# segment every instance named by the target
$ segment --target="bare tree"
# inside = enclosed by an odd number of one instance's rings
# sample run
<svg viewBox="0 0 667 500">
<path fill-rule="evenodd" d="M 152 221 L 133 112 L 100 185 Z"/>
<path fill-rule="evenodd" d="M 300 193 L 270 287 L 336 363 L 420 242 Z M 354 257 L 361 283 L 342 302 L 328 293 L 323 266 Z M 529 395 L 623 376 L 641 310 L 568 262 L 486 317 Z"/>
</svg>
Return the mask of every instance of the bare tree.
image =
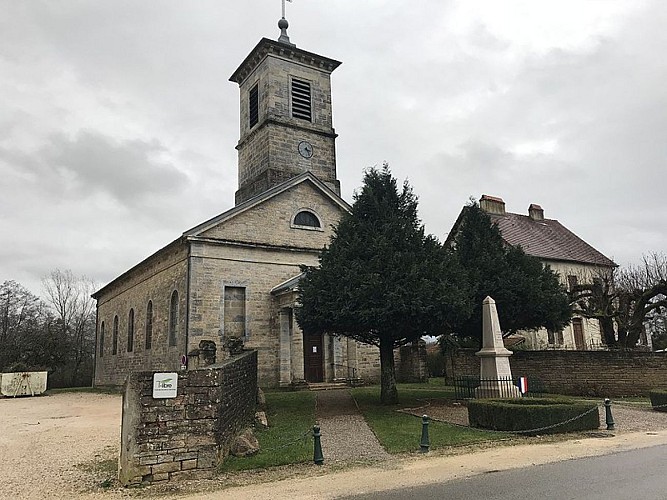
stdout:
<svg viewBox="0 0 667 500">
<path fill-rule="evenodd" d="M 575 312 L 600 321 L 604 342 L 611 347 L 634 348 L 645 332 L 645 322 L 653 315 L 667 309 L 667 258 L 664 254 L 653 253 L 644 256 L 642 264 L 622 269 L 602 269 L 592 275 L 588 282 L 574 286 L 570 292 L 570 299 Z"/>
<path fill-rule="evenodd" d="M 35 316 L 39 313 L 40 305 L 41 300 L 15 281 L 5 281 L 0 286 L 0 344 L 7 342 L 10 338 L 18 335 L 27 321 Z"/>
<path fill-rule="evenodd" d="M 598 320 L 601 331 L 603 343 L 611 347 L 616 346 L 617 342 L 616 322 L 618 314 L 618 290 L 616 284 L 617 268 L 598 268 L 583 275 L 578 276 L 578 283 L 570 288 L 569 294 L 573 312 L 582 316 Z"/>
<path fill-rule="evenodd" d="M 621 272 L 618 279 L 618 287 L 622 290 L 619 296 L 618 335 L 619 343 L 625 347 L 631 347 L 635 345 L 645 331 L 645 321 L 654 312 L 659 312 L 667 306 L 667 257 L 662 254 L 652 253 L 644 257 L 641 265 L 629 267 Z"/>
<path fill-rule="evenodd" d="M 26 366 L 37 365 L 44 362 L 44 358 L 41 354 L 36 352 L 41 348 L 41 338 L 43 324 L 48 315 L 44 303 L 24 287 L 15 281 L 6 281 L 0 284 L 0 369 L 5 369 L 19 362 Z"/>
<path fill-rule="evenodd" d="M 95 316 L 95 306 L 91 295 L 95 289 L 95 283 L 84 276 L 75 276 L 71 270 L 54 270 L 42 282 L 48 301 L 55 311 L 58 326 L 62 340 L 68 344 L 72 372 L 71 377 L 72 383 L 76 383 L 79 377 L 82 365 L 86 363 L 91 364 L 94 350 Z"/>
</svg>

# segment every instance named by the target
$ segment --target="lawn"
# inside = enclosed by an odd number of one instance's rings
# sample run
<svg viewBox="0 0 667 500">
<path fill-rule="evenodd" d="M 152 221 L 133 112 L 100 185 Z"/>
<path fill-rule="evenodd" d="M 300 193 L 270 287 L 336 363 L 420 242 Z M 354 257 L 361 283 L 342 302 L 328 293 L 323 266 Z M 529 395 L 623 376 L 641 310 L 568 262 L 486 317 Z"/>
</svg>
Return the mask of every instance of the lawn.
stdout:
<svg viewBox="0 0 667 500">
<path fill-rule="evenodd" d="M 238 458 L 230 456 L 224 460 L 219 469 L 223 472 L 253 469 L 312 461 L 313 457 L 313 439 L 310 432 L 315 421 L 315 393 L 307 391 L 298 392 L 265 392 L 267 407 L 266 412 L 270 427 L 266 429 L 256 429 L 255 434 L 260 444 L 261 451 L 252 457 Z"/>
<path fill-rule="evenodd" d="M 268 428 L 255 430 L 261 449 L 257 455 L 245 458 L 228 457 L 220 466 L 220 471 L 225 472 L 263 468 L 282 465 L 311 462 L 313 458 L 313 440 L 310 432 L 315 421 L 315 393 L 307 391 L 294 392 L 266 392 Z M 379 403 L 380 386 L 361 387 L 351 390 L 365 419 L 385 449 L 392 454 L 418 451 L 421 434 L 421 418 L 396 411 L 397 409 L 424 406 L 425 400 L 440 401 L 450 401 L 454 399 L 454 388 L 444 385 L 443 379 L 432 379 L 428 384 L 398 384 L 400 405 L 384 406 Z M 439 422 L 430 422 L 429 429 L 431 449 L 435 449 L 501 439 L 507 435 L 462 427 Z"/>
<path fill-rule="evenodd" d="M 382 445 L 390 453 L 405 453 L 419 450 L 422 424 L 421 418 L 395 411 L 404 408 L 423 407 L 427 400 L 437 403 L 454 400 L 454 387 L 444 386 L 442 379 L 435 379 L 426 384 L 398 384 L 399 405 L 381 405 L 379 402 L 380 386 L 375 386 L 352 389 L 352 393 L 357 402 L 364 417 Z M 490 432 L 433 421 L 429 425 L 430 450 L 441 448 L 507 438 L 507 434 Z"/>
</svg>

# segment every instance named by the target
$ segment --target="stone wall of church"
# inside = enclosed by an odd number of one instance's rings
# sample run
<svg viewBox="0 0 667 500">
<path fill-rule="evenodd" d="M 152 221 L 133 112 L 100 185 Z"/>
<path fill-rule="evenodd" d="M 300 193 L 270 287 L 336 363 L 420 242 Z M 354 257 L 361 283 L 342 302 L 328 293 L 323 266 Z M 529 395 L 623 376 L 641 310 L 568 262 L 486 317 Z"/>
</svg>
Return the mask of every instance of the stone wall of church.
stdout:
<svg viewBox="0 0 667 500">
<path fill-rule="evenodd" d="M 185 352 L 187 273 L 187 246 L 179 243 L 170 245 L 153 255 L 103 290 L 98 300 L 96 360 L 94 386 L 122 385 L 127 374 L 132 371 L 153 370 L 179 370 L 180 358 Z M 176 346 L 169 346 L 168 334 L 171 297 L 174 290 L 178 292 L 178 312 Z M 148 301 L 152 302 L 153 314 L 151 347 L 146 349 L 146 327 Z M 129 314 L 132 308 L 134 312 L 134 338 L 132 352 L 128 352 L 128 336 Z M 113 354 L 113 326 L 116 315 L 118 320 L 117 352 Z M 104 344 L 102 354 L 100 350 L 102 324 L 104 324 Z"/>
<path fill-rule="evenodd" d="M 380 355 L 378 347 L 365 344 L 357 344 L 357 358 L 358 376 L 366 383 L 380 382 Z"/>
<path fill-rule="evenodd" d="M 215 245 L 207 243 L 193 243 L 190 286 L 191 292 L 189 345 L 191 350 L 196 349 L 202 340 L 210 340 L 216 343 L 218 361 L 228 355 L 222 347 L 225 338 L 224 323 L 224 290 L 226 286 L 245 289 L 246 304 L 245 311 L 245 347 L 258 350 L 258 363 L 259 385 L 264 386 L 278 386 L 280 362 L 280 328 L 278 310 L 275 306 L 270 291 L 277 285 L 300 273 L 299 264 L 317 265 L 317 253 L 262 249 L 227 245 Z"/>
</svg>

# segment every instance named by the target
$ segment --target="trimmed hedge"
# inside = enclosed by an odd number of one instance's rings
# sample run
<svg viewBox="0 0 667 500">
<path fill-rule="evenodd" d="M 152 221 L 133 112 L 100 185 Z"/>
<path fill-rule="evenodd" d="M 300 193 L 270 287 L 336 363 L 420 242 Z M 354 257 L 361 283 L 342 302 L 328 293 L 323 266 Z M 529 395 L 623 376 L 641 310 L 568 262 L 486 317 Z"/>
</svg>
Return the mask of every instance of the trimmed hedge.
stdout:
<svg viewBox="0 0 667 500">
<path fill-rule="evenodd" d="M 667 412 L 667 389 L 652 389 L 649 393 L 651 404 L 654 410 L 663 412 Z"/>
<path fill-rule="evenodd" d="M 471 426 L 488 429 L 517 432 L 528 434 L 543 434 L 560 433 L 595 429 L 599 428 L 599 412 L 596 404 L 560 399 L 534 398 L 519 398 L 517 399 L 491 399 L 473 400 L 468 403 L 468 417 Z M 576 418 L 570 422 L 547 429 L 542 429 L 572 419 Z"/>
</svg>

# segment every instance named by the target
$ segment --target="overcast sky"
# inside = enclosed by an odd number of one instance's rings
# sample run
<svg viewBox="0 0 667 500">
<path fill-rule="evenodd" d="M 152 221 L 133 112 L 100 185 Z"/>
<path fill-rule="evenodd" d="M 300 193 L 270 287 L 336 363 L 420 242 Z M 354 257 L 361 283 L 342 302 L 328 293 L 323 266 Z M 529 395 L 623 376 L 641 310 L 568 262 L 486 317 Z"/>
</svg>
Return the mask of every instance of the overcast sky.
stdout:
<svg viewBox="0 0 667 500">
<path fill-rule="evenodd" d="M 643 253 L 667 249 L 667 219 L 663 203 L 667 182 L 667 1 L 644 1 L 372 0 L 295 0 L 287 5 L 290 39 L 300 48 L 342 61 L 332 78 L 339 179 L 347 202 L 361 182 L 363 168 L 388 162 L 399 180 L 408 179 L 420 199 L 420 214 L 428 230 L 443 240 L 467 199 L 487 194 L 503 197 L 510 212 L 526 213 L 529 203 L 541 204 L 547 217 L 556 219 L 621 265 L 638 261 Z M 227 79 L 262 36 L 277 39 L 281 0 L 112 0 L 0 0 L 0 281 L 13 279 L 41 295 L 40 278 L 57 267 L 106 283 L 193 226 L 232 207 L 237 183 L 238 87 Z"/>
</svg>

